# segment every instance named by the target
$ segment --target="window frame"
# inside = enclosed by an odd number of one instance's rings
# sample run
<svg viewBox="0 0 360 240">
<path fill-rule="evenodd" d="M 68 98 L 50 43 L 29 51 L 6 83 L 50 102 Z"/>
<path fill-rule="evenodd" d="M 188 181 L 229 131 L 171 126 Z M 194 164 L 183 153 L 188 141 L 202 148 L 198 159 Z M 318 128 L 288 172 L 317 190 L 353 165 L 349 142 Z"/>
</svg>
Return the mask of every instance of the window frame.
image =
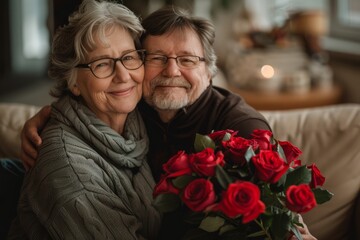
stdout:
<svg viewBox="0 0 360 240">
<path fill-rule="evenodd" d="M 330 4 L 329 8 L 330 12 L 330 36 L 335 38 L 347 40 L 352 41 L 360 41 L 360 24 L 358 25 L 352 24 L 348 22 L 344 21 L 344 19 L 349 19 L 349 18 L 346 14 L 348 4 L 347 4 L 349 0 L 330 0 Z M 359 14 L 360 16 L 360 11 Z"/>
</svg>

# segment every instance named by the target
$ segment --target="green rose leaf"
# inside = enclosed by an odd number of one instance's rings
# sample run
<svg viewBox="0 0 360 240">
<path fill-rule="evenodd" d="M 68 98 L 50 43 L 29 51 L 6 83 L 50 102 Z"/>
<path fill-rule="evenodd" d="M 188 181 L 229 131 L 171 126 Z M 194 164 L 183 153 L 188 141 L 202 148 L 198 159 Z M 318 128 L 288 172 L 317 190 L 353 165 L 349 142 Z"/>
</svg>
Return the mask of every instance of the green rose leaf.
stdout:
<svg viewBox="0 0 360 240">
<path fill-rule="evenodd" d="M 312 189 L 313 193 L 314 193 L 317 204 L 321 204 L 326 202 L 330 200 L 332 198 L 333 194 L 334 193 L 332 193 L 327 190 L 325 190 L 321 188 L 314 188 L 316 189 Z"/>
<path fill-rule="evenodd" d="M 231 134 L 227 132 L 227 134 L 226 132 L 223 138 L 222 141 L 227 141 L 231 138 Z"/>
<path fill-rule="evenodd" d="M 215 174 L 216 178 L 220 185 L 223 189 L 227 189 L 228 185 L 233 182 L 232 181 L 230 177 L 227 173 L 221 166 L 217 165 L 216 167 Z"/>
<path fill-rule="evenodd" d="M 277 183 L 273 186 L 274 188 L 273 190 L 277 192 L 280 192 L 284 190 L 284 186 L 285 186 L 288 174 L 288 173 L 292 172 L 289 170 L 288 169 L 287 174 L 283 174 Z"/>
<path fill-rule="evenodd" d="M 208 148 L 216 149 L 215 148 L 216 146 L 214 141 L 208 136 L 206 135 L 196 134 L 194 145 L 194 148 L 196 152 L 200 152 L 205 149 Z"/>
<path fill-rule="evenodd" d="M 255 156 L 255 152 L 254 152 L 252 147 L 250 145 L 247 150 L 248 151 L 246 151 L 244 156 L 247 162 L 248 163 L 249 163 L 252 157 Z"/>
<path fill-rule="evenodd" d="M 291 219 L 289 215 L 284 212 L 283 213 L 277 214 L 274 215 L 273 219 L 272 224 L 270 227 L 271 231 L 275 238 L 276 239 L 285 239 L 286 234 L 288 233 L 291 227 Z"/>
<path fill-rule="evenodd" d="M 270 139 L 270 144 L 271 144 L 273 145 L 277 143 L 277 139 L 274 138 L 274 136 L 271 136 Z"/>
<path fill-rule="evenodd" d="M 287 188 L 292 185 L 297 185 L 305 183 L 306 184 L 310 183 L 311 179 L 311 172 L 305 165 L 300 167 L 299 167 L 292 171 L 287 174 L 286 179 L 285 188 Z"/>
<path fill-rule="evenodd" d="M 173 185 L 177 188 L 182 189 L 186 187 L 188 183 L 192 181 L 192 180 L 196 178 L 190 175 L 182 175 L 184 176 L 180 176 L 172 180 Z"/>
<path fill-rule="evenodd" d="M 187 223 L 194 225 L 200 225 L 201 221 L 204 219 L 205 215 L 205 213 L 201 212 L 195 212 L 189 211 L 184 214 L 184 221 Z"/>
<path fill-rule="evenodd" d="M 154 199 L 154 203 L 153 204 L 157 210 L 158 209 L 161 212 L 165 213 L 167 212 L 171 212 L 177 209 L 180 205 L 180 199 L 178 195 L 171 193 L 164 193 L 159 195 Z"/>
<path fill-rule="evenodd" d="M 286 156 L 283 149 L 279 143 L 277 143 L 277 151 L 279 155 L 281 158 L 282 159 L 286 162 L 287 160 Z"/>
<path fill-rule="evenodd" d="M 199 227 L 199 228 L 208 232 L 215 232 L 219 230 L 224 224 L 225 223 L 225 219 L 221 217 L 217 216 L 213 217 L 209 216 L 205 218 L 204 218 L 201 223 Z"/>
<path fill-rule="evenodd" d="M 302 236 L 299 231 L 299 230 L 296 226 L 292 225 L 291 226 L 290 228 L 291 230 L 297 238 L 299 240 L 303 240 Z"/>
<path fill-rule="evenodd" d="M 261 230 L 262 231 L 255 232 L 248 235 L 247 237 L 252 238 L 257 237 L 266 236 L 266 233 L 265 232 Z"/>
<path fill-rule="evenodd" d="M 222 235 L 227 232 L 236 230 L 237 229 L 234 225 L 230 225 L 229 224 L 225 225 L 220 228 L 219 235 Z"/>
</svg>

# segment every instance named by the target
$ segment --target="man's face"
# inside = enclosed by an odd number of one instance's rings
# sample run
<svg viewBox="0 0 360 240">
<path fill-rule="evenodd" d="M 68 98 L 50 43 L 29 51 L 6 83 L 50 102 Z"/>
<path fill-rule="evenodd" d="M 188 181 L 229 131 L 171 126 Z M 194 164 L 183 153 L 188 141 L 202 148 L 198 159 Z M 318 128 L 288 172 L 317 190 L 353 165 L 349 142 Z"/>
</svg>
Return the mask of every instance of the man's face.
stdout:
<svg viewBox="0 0 360 240">
<path fill-rule="evenodd" d="M 203 92 L 209 85 L 211 76 L 207 68 L 206 63 L 202 61 L 196 66 L 192 68 L 183 68 L 178 66 L 175 59 L 170 58 L 165 66 L 154 66 L 145 62 L 145 75 L 143 85 L 143 94 L 144 98 L 148 104 L 154 107 L 159 111 L 166 110 L 178 110 L 193 103 Z M 189 29 L 184 30 L 178 30 L 158 36 L 148 36 L 142 45 L 146 49 L 148 54 L 158 54 L 170 57 L 175 57 L 189 55 L 204 57 L 204 51 L 200 41 L 196 33 Z"/>
</svg>

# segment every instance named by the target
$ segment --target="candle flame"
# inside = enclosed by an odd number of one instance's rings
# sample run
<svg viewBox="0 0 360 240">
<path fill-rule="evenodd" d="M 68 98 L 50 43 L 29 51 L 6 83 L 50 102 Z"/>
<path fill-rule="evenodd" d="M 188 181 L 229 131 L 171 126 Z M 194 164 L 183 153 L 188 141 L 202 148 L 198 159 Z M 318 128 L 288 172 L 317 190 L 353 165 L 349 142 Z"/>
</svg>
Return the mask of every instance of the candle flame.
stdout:
<svg viewBox="0 0 360 240">
<path fill-rule="evenodd" d="M 261 70 L 260 70 L 263 77 L 269 79 L 273 77 L 275 73 L 275 72 L 274 68 L 270 65 L 265 65 L 261 67 Z"/>
</svg>

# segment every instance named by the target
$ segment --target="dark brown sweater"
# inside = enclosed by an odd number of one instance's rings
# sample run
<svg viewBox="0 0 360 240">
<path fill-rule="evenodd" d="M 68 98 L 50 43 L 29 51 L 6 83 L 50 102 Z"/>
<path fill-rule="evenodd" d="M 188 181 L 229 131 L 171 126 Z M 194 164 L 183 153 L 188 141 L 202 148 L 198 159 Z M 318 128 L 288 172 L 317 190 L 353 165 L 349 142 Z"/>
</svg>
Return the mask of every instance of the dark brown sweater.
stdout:
<svg viewBox="0 0 360 240">
<path fill-rule="evenodd" d="M 196 133 L 207 134 L 213 131 L 231 129 L 238 131 L 238 135 L 245 137 L 249 137 L 250 133 L 255 129 L 266 129 L 270 130 L 270 126 L 262 115 L 246 103 L 241 97 L 221 88 L 209 86 L 196 102 L 178 112 L 174 118 L 168 123 L 163 123 L 160 119 L 156 111 L 142 100 L 139 105 L 140 111 L 144 120 L 150 141 L 150 150 L 148 154 L 149 163 L 152 169 L 155 179 L 158 181 L 161 173 L 162 164 L 178 151 L 183 150 L 190 152 L 193 150 L 193 146 Z"/>
</svg>

